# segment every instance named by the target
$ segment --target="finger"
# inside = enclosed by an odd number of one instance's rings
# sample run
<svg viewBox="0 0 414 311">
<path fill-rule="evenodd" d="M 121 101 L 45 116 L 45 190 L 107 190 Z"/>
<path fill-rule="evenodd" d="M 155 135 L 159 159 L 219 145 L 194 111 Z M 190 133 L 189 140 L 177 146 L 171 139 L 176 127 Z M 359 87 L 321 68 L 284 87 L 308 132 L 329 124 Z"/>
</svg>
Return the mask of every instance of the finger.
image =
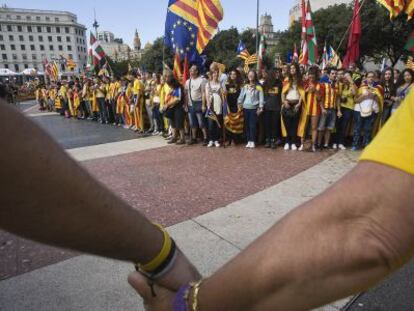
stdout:
<svg viewBox="0 0 414 311">
<path fill-rule="evenodd" d="M 128 279 L 129 284 L 133 287 L 138 294 L 147 302 L 153 299 L 151 288 L 148 284 L 148 279 L 136 271 L 129 274 Z M 154 291 L 156 291 L 156 285 L 152 285 L 154 286 Z"/>
</svg>

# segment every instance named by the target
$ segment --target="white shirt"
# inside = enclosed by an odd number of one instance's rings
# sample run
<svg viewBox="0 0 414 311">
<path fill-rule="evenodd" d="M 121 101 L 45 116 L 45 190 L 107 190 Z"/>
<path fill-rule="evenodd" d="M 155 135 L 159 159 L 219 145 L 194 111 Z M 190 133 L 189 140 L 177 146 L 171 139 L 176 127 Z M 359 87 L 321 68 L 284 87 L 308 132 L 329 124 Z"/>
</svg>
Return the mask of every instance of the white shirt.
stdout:
<svg viewBox="0 0 414 311">
<path fill-rule="evenodd" d="M 200 76 L 194 79 L 191 78 L 187 80 L 185 85 L 185 89 L 189 95 L 189 105 L 192 106 L 192 102 L 198 101 L 202 101 L 202 91 L 205 87 L 207 80 Z M 190 83 L 191 85 L 191 91 L 190 88 Z"/>
</svg>

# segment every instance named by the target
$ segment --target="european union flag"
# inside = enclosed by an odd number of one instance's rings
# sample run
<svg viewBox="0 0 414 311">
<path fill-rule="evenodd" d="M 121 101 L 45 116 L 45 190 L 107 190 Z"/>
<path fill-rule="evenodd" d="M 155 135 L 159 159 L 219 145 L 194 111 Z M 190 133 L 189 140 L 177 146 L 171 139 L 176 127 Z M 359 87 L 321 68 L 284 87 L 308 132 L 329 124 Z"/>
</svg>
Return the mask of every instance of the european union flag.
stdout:
<svg viewBox="0 0 414 311">
<path fill-rule="evenodd" d="M 169 2 L 165 26 L 165 35 L 164 39 L 165 45 L 171 48 L 175 53 L 179 53 L 183 60 L 186 54 L 187 54 L 189 60 L 193 62 L 197 62 L 200 57 L 196 48 L 198 28 L 193 24 L 177 15 L 170 10 L 170 6 L 174 4 L 178 0 L 170 0 Z"/>
</svg>

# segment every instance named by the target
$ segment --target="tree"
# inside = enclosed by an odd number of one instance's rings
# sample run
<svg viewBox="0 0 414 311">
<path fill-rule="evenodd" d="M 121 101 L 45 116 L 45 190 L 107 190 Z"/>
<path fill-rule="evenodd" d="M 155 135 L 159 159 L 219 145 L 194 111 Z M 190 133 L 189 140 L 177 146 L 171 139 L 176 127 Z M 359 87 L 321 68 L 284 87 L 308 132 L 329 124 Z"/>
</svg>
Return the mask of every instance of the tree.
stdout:
<svg viewBox="0 0 414 311">
<path fill-rule="evenodd" d="M 171 69 L 173 64 L 173 54 L 171 49 L 165 46 L 163 41 L 163 37 L 160 37 L 155 40 L 150 48 L 144 50 L 140 63 L 140 65 L 145 71 L 161 73 L 163 70 L 163 60 Z"/>
</svg>

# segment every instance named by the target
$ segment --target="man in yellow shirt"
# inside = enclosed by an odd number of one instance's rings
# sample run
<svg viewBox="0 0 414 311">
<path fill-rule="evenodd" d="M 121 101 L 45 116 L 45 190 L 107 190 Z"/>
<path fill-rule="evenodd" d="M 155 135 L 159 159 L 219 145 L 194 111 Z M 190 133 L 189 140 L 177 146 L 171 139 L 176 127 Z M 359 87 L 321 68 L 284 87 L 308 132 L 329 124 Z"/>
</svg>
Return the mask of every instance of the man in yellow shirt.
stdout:
<svg viewBox="0 0 414 311">
<path fill-rule="evenodd" d="M 96 98 L 99 109 L 100 121 L 101 124 L 108 124 L 108 113 L 107 108 L 105 104 L 106 92 L 106 87 L 105 83 L 101 80 L 96 78 L 95 83 L 95 84 L 93 88 Z"/>
</svg>

